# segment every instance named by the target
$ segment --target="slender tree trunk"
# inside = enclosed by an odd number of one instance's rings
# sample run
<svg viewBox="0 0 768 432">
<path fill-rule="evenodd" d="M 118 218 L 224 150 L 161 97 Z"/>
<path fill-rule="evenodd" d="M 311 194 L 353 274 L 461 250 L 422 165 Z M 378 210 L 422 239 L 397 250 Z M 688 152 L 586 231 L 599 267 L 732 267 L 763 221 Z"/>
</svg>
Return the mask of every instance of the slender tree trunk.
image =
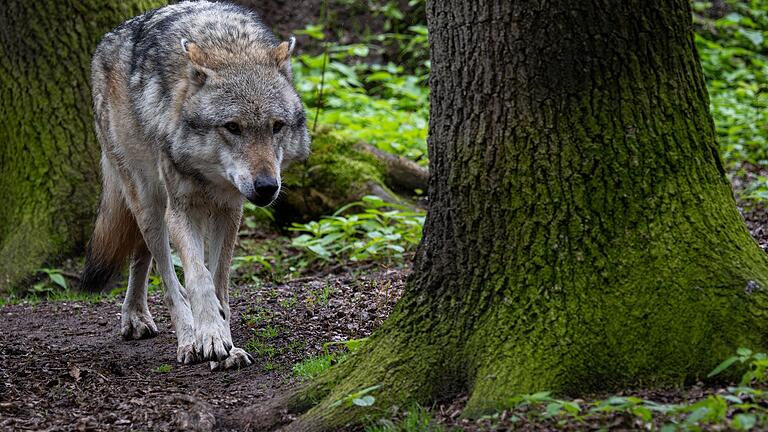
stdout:
<svg viewBox="0 0 768 432">
<path fill-rule="evenodd" d="M 545 390 L 572 395 L 631 386 L 677 385 L 704 377 L 717 363 L 742 345 L 764 350 L 768 323 L 768 262 L 743 225 L 719 159 L 705 85 L 693 42 L 688 0 L 567 1 L 433 0 L 427 4 L 431 45 L 430 206 L 422 242 L 406 292 L 390 318 L 361 351 L 285 401 L 297 412 L 312 408 L 287 428 L 291 430 L 331 429 L 410 401 L 426 403 L 469 391 L 466 416 L 501 408 L 513 394 Z M 355 407 L 346 397 L 373 385 L 374 408 Z M 263 418 L 264 411 L 255 410 L 253 419 Z"/>
<path fill-rule="evenodd" d="M 89 80 L 91 54 L 103 34 L 124 20 L 149 8 L 161 6 L 163 1 L 141 0 L 118 1 L 96 0 L 37 1 L 5 0 L 0 8 L 0 148 L 0 195 L 4 199 L 0 211 L 0 292 L 19 283 L 29 273 L 64 256 L 81 251 L 89 233 L 99 194 L 99 149 L 93 130 Z"/>
</svg>

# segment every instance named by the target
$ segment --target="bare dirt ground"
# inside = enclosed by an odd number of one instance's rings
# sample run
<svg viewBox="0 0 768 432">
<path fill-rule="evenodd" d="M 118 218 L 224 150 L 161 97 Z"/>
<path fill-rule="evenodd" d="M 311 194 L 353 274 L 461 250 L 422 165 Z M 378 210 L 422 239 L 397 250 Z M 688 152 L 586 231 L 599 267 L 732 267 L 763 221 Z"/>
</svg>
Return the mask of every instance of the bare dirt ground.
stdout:
<svg viewBox="0 0 768 432">
<path fill-rule="evenodd" d="M 210 371 L 207 363 L 184 367 L 175 362 L 175 338 L 167 311 L 158 292 L 150 296 L 150 307 L 161 334 L 154 339 L 124 342 L 119 335 L 119 302 L 50 302 L 33 305 L 13 305 L 0 308 L 0 431 L 21 430 L 183 430 L 193 427 L 225 431 L 239 429 L 238 415 L 242 408 L 267 400 L 278 391 L 296 383 L 291 368 L 296 362 L 322 353 L 322 343 L 365 337 L 386 317 L 401 293 L 404 277 L 404 271 L 379 269 L 364 275 L 350 273 L 309 280 L 298 280 L 285 284 L 235 289 L 231 300 L 233 313 L 232 328 L 235 345 L 243 347 L 252 339 L 251 350 L 257 360 L 256 365 L 237 371 Z"/>
</svg>

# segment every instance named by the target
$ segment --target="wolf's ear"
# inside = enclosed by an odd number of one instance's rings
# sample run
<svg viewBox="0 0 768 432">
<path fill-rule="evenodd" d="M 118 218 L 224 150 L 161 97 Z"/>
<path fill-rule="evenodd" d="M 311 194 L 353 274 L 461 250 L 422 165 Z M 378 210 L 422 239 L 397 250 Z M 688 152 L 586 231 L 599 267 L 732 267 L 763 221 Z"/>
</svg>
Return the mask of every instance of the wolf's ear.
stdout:
<svg viewBox="0 0 768 432">
<path fill-rule="evenodd" d="M 208 59 L 204 51 L 195 43 L 182 38 L 180 42 L 183 50 L 190 62 L 190 66 L 189 77 L 191 81 L 200 86 L 204 85 L 209 75 L 212 75 L 212 70 L 208 66 Z"/>
<path fill-rule="evenodd" d="M 273 51 L 273 55 L 279 70 L 283 74 L 290 80 L 292 79 L 291 58 L 295 45 L 295 37 L 291 37 L 290 39 L 279 44 Z"/>
</svg>

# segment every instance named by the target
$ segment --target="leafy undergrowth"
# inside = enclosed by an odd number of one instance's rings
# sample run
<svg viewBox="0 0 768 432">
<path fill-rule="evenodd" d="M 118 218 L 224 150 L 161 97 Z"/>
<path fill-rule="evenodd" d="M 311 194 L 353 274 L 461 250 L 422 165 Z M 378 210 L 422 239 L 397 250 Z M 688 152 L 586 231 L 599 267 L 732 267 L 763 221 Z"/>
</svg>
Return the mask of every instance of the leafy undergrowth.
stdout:
<svg viewBox="0 0 768 432">
<path fill-rule="evenodd" d="M 768 425 L 768 390 L 765 385 L 767 381 L 768 355 L 741 348 L 736 355 L 726 360 L 711 373 L 712 377 L 737 364 L 747 369 L 738 385 L 719 389 L 696 386 L 685 390 L 647 391 L 581 399 L 559 399 L 547 392 L 511 396 L 508 401 L 508 409 L 473 420 L 461 418 L 461 412 L 467 400 L 466 394 L 447 404 L 426 408 L 416 405 L 404 409 L 394 408 L 382 413 L 382 418 L 370 421 L 366 432 L 419 432 L 453 430 L 473 431 L 518 430 L 657 430 L 662 432 L 713 430 L 764 430 Z"/>
<path fill-rule="evenodd" d="M 375 259 L 392 262 L 402 262 L 405 252 L 414 249 L 421 239 L 421 230 L 425 216 L 424 212 L 417 212 L 406 206 L 386 202 L 375 196 L 365 196 L 362 201 L 345 205 L 330 216 L 305 224 L 293 224 L 291 230 L 302 234 L 292 239 L 292 245 L 312 252 L 315 256 L 328 262 L 334 261 L 339 262 L 350 261 L 355 262 Z M 357 214 L 350 211 L 354 209 L 363 211 Z"/>
<path fill-rule="evenodd" d="M 323 344 L 323 349 L 322 354 L 316 357 L 310 357 L 294 365 L 292 369 L 295 376 L 302 379 L 310 379 L 315 377 L 332 366 L 344 361 L 348 353 L 356 351 L 368 338 L 361 338 L 342 341 L 330 342 Z"/>
<path fill-rule="evenodd" d="M 764 35 L 768 34 L 768 0 L 741 1 L 737 0 L 726 0 L 722 8 L 713 8 L 712 2 L 694 1 L 694 22 L 696 29 L 696 42 L 706 79 L 711 101 L 711 110 L 715 123 L 722 154 L 728 168 L 735 176 L 745 178 L 747 184 L 740 190 L 746 199 L 764 202 L 768 197 L 768 177 L 759 169 L 768 163 L 768 48 Z"/>
<path fill-rule="evenodd" d="M 423 165 L 427 163 L 426 138 L 428 122 L 428 88 L 427 83 L 429 70 L 427 29 L 425 24 L 407 25 L 408 18 L 391 1 L 380 9 L 387 18 L 391 32 L 373 35 L 365 33 L 358 44 L 324 44 L 324 52 L 317 56 L 299 55 L 294 66 L 295 81 L 307 109 L 312 129 L 317 123 L 330 128 L 340 139 L 367 142 L 382 150 L 407 157 Z M 333 28 L 333 23 L 310 25 L 300 33 L 323 41 L 327 29 Z M 390 46 L 398 46 L 397 62 L 378 62 Z M 418 0 L 410 6 L 424 3 Z"/>
<path fill-rule="evenodd" d="M 405 267 L 420 240 L 425 214 L 405 206 L 386 202 L 375 196 L 366 196 L 360 201 L 345 205 L 329 216 L 304 224 L 295 223 L 288 229 L 288 233 L 296 233 L 291 237 L 264 230 L 271 217 L 269 211 L 247 205 L 240 240 L 232 266 L 235 282 L 260 284 L 266 281 L 279 282 L 293 278 L 332 272 L 340 272 L 346 269 L 364 269 L 374 267 Z"/>
</svg>

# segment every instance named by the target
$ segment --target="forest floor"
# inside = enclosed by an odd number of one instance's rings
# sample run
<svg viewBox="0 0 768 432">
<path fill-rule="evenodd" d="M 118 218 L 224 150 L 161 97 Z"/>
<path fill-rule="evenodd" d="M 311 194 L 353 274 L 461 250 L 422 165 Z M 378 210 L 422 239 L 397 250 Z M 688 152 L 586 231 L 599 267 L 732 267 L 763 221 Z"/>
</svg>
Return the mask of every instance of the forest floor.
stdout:
<svg viewBox="0 0 768 432">
<path fill-rule="evenodd" d="M 347 273 L 316 278 L 295 280 L 281 285 L 262 285 L 259 289 L 243 288 L 234 289 L 231 297 L 233 338 L 236 346 L 244 347 L 256 357 L 256 365 L 239 370 L 210 372 L 208 363 L 182 367 L 176 363 L 176 343 L 168 312 L 159 293 L 150 295 L 149 304 L 160 333 L 156 338 L 134 341 L 122 341 L 119 332 L 119 301 L 78 302 L 47 302 L 6 306 L 0 309 L 0 430 L 178 430 L 194 424 L 204 426 L 208 418 L 217 430 L 238 430 L 238 413 L 241 409 L 269 399 L 278 391 L 298 383 L 291 370 L 294 363 L 322 353 L 324 343 L 366 337 L 388 315 L 401 293 L 405 275 L 403 270 L 376 269 L 365 274 Z"/>
<path fill-rule="evenodd" d="M 264 402 L 301 381 L 292 371 L 295 364 L 323 353 L 325 343 L 365 338 L 388 316 L 402 292 L 408 269 L 390 269 L 369 265 L 338 269 L 336 274 L 316 274 L 277 284 L 255 284 L 233 287 L 231 296 L 233 337 L 236 344 L 254 354 L 256 365 L 240 370 L 211 372 L 207 364 L 183 366 L 175 362 L 175 339 L 167 310 L 158 291 L 150 293 L 149 304 L 161 334 L 149 340 L 123 341 L 119 334 L 119 299 L 104 299 L 96 301 L 67 301 L 11 304 L 0 308 L 0 430 L 222 430 L 239 430 L 243 409 Z M 640 426 L 635 419 L 622 413 L 608 414 L 592 423 L 583 421 L 560 424 L 527 423 L 516 418 L 514 425 L 506 414 L 479 421 L 464 420 L 459 417 L 465 396 L 429 408 L 430 416 L 446 429 L 481 430 L 531 430 L 552 428 L 578 430 L 607 426 L 612 429 L 632 429 Z M 643 398 L 666 402 L 697 400 L 719 390 L 696 386 L 684 390 L 624 392 Z M 748 226 L 762 248 L 768 249 L 767 210 L 761 207 L 741 208 Z M 741 185 L 736 179 L 734 185 L 738 191 Z"/>
</svg>

